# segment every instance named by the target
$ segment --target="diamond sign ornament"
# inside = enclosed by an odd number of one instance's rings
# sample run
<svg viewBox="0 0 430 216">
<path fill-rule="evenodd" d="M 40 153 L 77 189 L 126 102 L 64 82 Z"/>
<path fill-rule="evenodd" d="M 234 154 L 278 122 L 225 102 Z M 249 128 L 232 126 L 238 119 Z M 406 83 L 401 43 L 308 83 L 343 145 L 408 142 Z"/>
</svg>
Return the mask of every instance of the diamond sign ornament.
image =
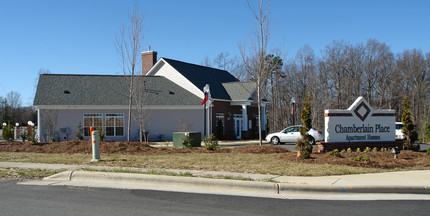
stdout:
<svg viewBox="0 0 430 216">
<path fill-rule="evenodd" d="M 354 112 L 358 118 L 362 121 L 364 121 L 370 113 L 371 110 L 370 109 L 364 102 L 361 102 L 356 108 L 355 110 L 354 108 Z"/>
</svg>

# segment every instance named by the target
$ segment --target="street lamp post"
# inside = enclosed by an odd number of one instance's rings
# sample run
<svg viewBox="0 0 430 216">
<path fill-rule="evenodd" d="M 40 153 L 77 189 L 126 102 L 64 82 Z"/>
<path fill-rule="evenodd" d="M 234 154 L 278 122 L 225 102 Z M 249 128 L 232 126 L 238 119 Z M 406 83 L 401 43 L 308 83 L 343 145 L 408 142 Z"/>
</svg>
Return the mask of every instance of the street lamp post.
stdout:
<svg viewBox="0 0 430 216">
<path fill-rule="evenodd" d="M 295 112 L 295 102 L 296 102 L 294 97 L 293 96 L 291 100 L 292 108 L 292 120 L 293 124 L 291 125 L 295 125 L 295 114 L 294 116 Z"/>
</svg>

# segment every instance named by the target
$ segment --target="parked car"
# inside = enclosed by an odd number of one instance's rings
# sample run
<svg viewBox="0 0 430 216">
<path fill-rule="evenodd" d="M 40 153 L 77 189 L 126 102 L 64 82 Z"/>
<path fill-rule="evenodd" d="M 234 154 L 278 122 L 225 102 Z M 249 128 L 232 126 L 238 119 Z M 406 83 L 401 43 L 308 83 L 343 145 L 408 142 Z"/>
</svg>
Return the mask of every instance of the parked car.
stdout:
<svg viewBox="0 0 430 216">
<path fill-rule="evenodd" d="M 395 139 L 399 139 L 401 140 L 405 139 L 405 137 L 402 131 L 403 126 L 404 127 L 402 123 L 403 122 L 396 122 Z"/>
<path fill-rule="evenodd" d="M 301 138 L 300 131 L 299 132 L 300 125 L 294 125 L 296 126 L 291 126 L 286 128 L 279 132 L 268 134 L 265 139 L 266 141 L 271 143 L 275 145 L 283 143 L 293 143 L 297 142 L 297 140 Z M 316 128 L 311 128 L 307 133 L 312 136 L 311 144 L 314 145 L 317 141 L 321 141 L 325 138 L 324 137 L 323 131 L 315 129 Z"/>
</svg>

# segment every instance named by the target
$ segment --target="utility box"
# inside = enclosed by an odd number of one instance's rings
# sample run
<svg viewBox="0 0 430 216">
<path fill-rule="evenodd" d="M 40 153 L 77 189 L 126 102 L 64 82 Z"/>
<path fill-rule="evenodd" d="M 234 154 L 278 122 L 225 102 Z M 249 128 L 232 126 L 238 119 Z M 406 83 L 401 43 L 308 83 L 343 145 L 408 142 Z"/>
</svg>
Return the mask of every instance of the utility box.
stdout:
<svg viewBox="0 0 430 216">
<path fill-rule="evenodd" d="M 173 132 L 173 146 L 176 147 L 183 147 L 183 141 L 185 137 L 185 136 L 189 135 L 192 140 L 191 144 L 193 148 L 194 147 L 201 147 L 201 132 Z"/>
</svg>

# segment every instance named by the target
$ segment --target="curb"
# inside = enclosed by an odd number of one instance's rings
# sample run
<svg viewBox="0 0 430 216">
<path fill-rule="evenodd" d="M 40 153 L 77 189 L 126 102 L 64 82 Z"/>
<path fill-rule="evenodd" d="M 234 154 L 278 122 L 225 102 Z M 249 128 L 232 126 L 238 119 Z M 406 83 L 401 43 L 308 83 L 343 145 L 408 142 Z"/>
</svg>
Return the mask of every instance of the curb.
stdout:
<svg viewBox="0 0 430 216">
<path fill-rule="evenodd" d="M 279 191 L 279 187 L 277 183 L 248 181 L 221 179 L 215 179 L 192 177 L 183 177 L 173 176 L 155 175 L 128 173 L 93 172 L 87 171 L 67 171 L 42 179 L 48 181 L 82 182 L 85 183 L 98 183 L 120 185 L 128 185 L 148 187 L 160 187 L 167 188 L 199 190 L 225 192 L 243 193 L 262 194 L 267 194 L 276 195 Z"/>
<path fill-rule="evenodd" d="M 425 186 L 386 186 L 376 185 L 356 186 L 326 185 L 297 185 L 291 184 L 279 183 L 279 194 L 300 193 L 307 193 L 328 194 L 326 193 L 335 194 L 430 194 L 430 189 Z"/>
<path fill-rule="evenodd" d="M 220 179 L 216 179 L 193 177 L 173 176 L 155 175 L 131 173 L 95 172 L 89 171 L 66 171 L 43 179 L 43 180 L 48 181 L 78 183 L 107 184 L 116 185 L 117 187 L 126 186 L 137 186 L 149 188 L 160 188 L 182 190 L 184 189 L 206 191 L 220 193 L 239 193 L 267 195 L 281 195 L 286 196 L 298 194 L 334 195 L 372 194 L 411 194 L 430 195 L 430 187 L 422 186 L 392 186 L 370 185 L 363 186 L 357 185 L 348 186 L 334 185 L 315 185 L 279 183 L 251 181 Z"/>
</svg>

